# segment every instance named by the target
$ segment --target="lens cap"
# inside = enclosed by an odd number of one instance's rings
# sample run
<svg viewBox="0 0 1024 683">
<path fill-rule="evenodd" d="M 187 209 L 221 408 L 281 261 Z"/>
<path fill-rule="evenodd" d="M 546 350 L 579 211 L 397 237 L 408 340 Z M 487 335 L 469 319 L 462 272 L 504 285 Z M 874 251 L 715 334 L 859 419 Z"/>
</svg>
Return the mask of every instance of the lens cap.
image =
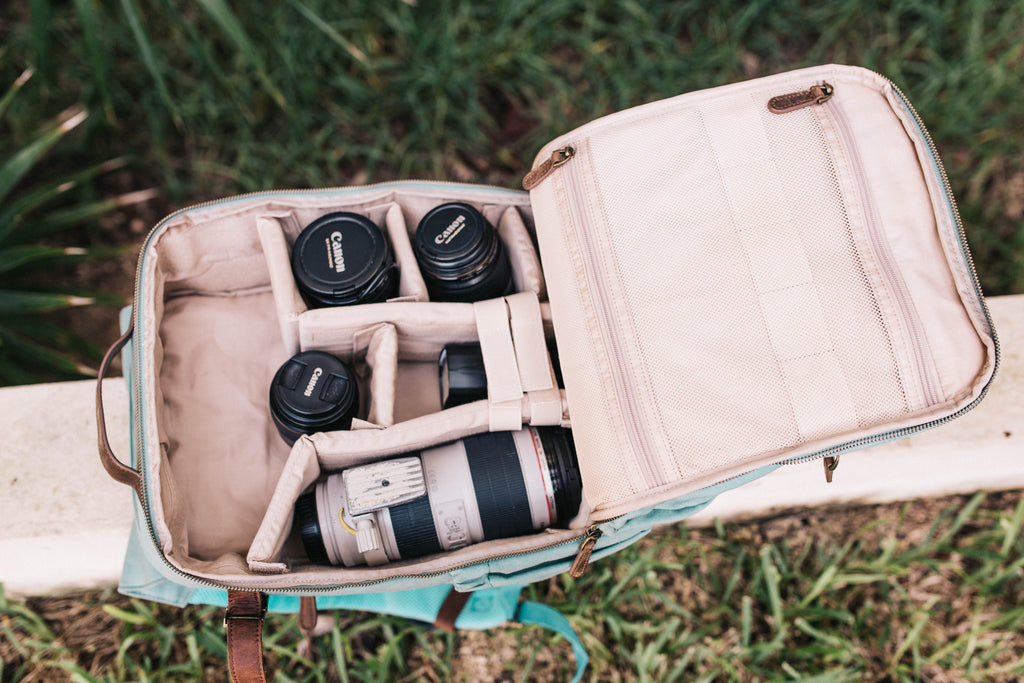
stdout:
<svg viewBox="0 0 1024 683">
<path fill-rule="evenodd" d="M 270 406 L 272 418 L 282 437 L 289 443 L 293 443 L 300 435 L 326 431 L 348 429 L 358 409 L 358 392 L 353 372 L 341 361 L 333 355 L 320 351 L 306 351 L 295 355 L 278 370 L 273 379 L 270 389 Z"/>
<path fill-rule="evenodd" d="M 398 282 L 398 270 L 388 241 L 379 228 L 365 216 L 349 212 L 336 212 L 320 217 L 304 229 L 295 242 L 292 252 L 292 268 L 298 287 L 315 306 L 334 306 L 381 302 L 396 295 Z"/>
<path fill-rule="evenodd" d="M 435 207 L 423 217 L 418 226 L 413 246 L 431 298 L 438 301 L 470 302 L 497 297 L 511 292 L 513 287 L 511 269 L 507 253 L 497 231 L 476 208 L 466 203 L 452 202 Z"/>
</svg>

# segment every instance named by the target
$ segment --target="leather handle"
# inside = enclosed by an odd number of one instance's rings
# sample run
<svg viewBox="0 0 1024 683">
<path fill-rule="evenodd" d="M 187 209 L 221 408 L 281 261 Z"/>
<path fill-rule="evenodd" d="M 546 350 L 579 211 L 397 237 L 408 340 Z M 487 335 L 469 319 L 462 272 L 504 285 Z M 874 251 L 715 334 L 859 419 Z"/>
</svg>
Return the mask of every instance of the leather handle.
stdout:
<svg viewBox="0 0 1024 683">
<path fill-rule="evenodd" d="M 229 589 L 225 620 L 228 661 L 230 677 L 233 683 L 266 683 L 262 652 L 262 625 L 267 606 L 267 596 L 262 593 Z"/>
<path fill-rule="evenodd" d="M 142 484 L 141 477 L 138 471 L 124 464 L 116 457 L 111 449 L 106 429 L 102 395 L 103 382 L 112 360 L 131 339 L 134 331 L 134 318 L 125 332 L 107 351 L 101 363 L 98 373 L 96 396 L 96 420 L 98 432 L 98 449 L 101 462 L 106 471 L 114 480 L 129 486 L 134 490 L 141 500 L 142 496 Z"/>
</svg>

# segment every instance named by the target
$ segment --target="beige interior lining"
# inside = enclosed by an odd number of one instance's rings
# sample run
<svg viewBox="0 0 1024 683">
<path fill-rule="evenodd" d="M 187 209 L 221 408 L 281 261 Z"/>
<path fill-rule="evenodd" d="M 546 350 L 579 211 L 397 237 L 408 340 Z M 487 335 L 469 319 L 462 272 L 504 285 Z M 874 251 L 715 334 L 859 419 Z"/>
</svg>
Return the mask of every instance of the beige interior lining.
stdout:
<svg viewBox="0 0 1024 683">
<path fill-rule="evenodd" d="M 149 444 L 160 444 L 149 461 L 151 494 L 162 503 L 153 507 L 155 527 L 169 559 L 189 571 L 247 575 L 246 555 L 284 473 L 290 451 L 270 422 L 266 398 L 271 376 L 298 349 L 326 349 L 353 363 L 359 378 L 363 408 L 351 431 L 319 436 L 329 462 L 361 443 L 367 452 L 402 452 L 418 444 L 431 445 L 486 428 L 486 403 L 432 418 L 440 409 L 436 361 L 441 348 L 450 341 L 474 341 L 477 336 L 472 304 L 427 303 L 417 290 L 422 281 L 415 267 L 409 269 L 408 217 L 416 218 L 441 202 L 467 198 L 436 190 L 408 191 L 400 183 L 385 189 L 371 187 L 350 193 L 272 193 L 259 198 L 213 204 L 172 217 L 150 241 L 144 271 L 143 308 L 146 329 L 159 331 L 140 340 L 139 351 L 147 356 L 145 431 Z M 308 309 L 293 285 L 287 247 L 303 227 L 319 215 L 336 210 L 356 210 L 387 229 L 405 273 L 398 301 L 338 309 Z M 531 236 L 531 212 L 522 195 L 478 190 L 471 199 L 499 228 L 512 257 L 517 285 L 542 294 L 543 282 Z M 542 314 L 547 334 L 551 334 L 550 313 L 545 303 Z M 530 420 L 530 406 L 524 403 L 524 421 Z"/>
</svg>

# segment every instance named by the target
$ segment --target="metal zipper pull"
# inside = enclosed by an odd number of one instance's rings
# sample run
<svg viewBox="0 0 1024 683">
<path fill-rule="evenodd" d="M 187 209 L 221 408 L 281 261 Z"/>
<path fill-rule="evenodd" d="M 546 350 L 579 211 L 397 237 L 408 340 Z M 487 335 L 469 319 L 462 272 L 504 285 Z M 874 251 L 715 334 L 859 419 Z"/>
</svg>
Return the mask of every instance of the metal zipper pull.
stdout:
<svg viewBox="0 0 1024 683">
<path fill-rule="evenodd" d="M 569 161 L 575 154 L 575 150 L 570 146 L 557 149 L 551 153 L 551 157 L 532 170 L 523 178 L 522 187 L 526 190 L 531 190 L 542 182 L 553 170 Z"/>
<path fill-rule="evenodd" d="M 574 578 L 580 578 L 587 568 L 593 551 L 597 541 L 603 534 L 602 530 L 597 527 L 592 525 L 587 531 L 586 536 L 581 544 L 575 560 L 569 570 L 569 575 Z"/>
<path fill-rule="evenodd" d="M 813 105 L 821 105 L 834 95 L 834 87 L 826 81 L 821 84 L 811 86 L 808 90 L 772 97 L 768 102 L 768 108 L 772 113 L 782 114 Z"/>
<path fill-rule="evenodd" d="M 823 461 L 826 483 L 832 483 L 833 475 L 839 464 L 839 456 L 827 456 L 823 458 Z"/>
</svg>

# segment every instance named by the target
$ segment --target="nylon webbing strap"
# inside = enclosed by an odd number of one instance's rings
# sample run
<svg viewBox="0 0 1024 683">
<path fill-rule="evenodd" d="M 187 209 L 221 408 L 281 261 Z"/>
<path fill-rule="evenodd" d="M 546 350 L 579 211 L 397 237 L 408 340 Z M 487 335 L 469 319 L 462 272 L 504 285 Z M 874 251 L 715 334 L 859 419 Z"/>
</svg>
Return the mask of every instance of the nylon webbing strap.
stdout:
<svg viewBox="0 0 1024 683">
<path fill-rule="evenodd" d="M 225 619 L 229 671 L 233 683 L 266 683 L 262 654 L 262 624 L 266 612 L 267 596 L 258 592 L 227 590 L 228 602 Z"/>
<path fill-rule="evenodd" d="M 537 625 L 561 635 L 571 644 L 576 660 L 576 671 L 571 683 L 579 683 L 585 671 L 589 661 L 589 656 L 578 635 L 566 617 L 560 612 L 551 607 L 540 603 L 529 601 L 524 601 L 519 604 L 513 621 L 526 625 Z"/>
</svg>

